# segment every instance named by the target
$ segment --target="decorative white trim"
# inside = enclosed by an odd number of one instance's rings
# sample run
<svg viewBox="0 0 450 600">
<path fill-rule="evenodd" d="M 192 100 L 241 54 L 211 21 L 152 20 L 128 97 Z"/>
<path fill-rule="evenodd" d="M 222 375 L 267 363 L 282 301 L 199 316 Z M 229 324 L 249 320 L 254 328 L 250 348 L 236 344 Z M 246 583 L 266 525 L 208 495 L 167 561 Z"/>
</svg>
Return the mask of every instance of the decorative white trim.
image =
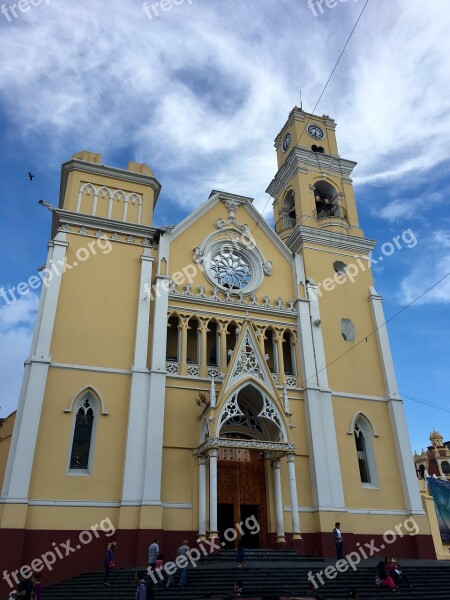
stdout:
<svg viewBox="0 0 450 600">
<path fill-rule="evenodd" d="M 348 433 L 349 435 L 353 435 L 356 421 L 361 417 L 362 418 L 366 421 L 371 431 L 371 434 L 375 437 L 379 437 L 379 434 L 377 433 L 375 428 L 371 420 L 366 414 L 361 411 L 357 411 L 353 416 L 350 421 Z"/>
<path fill-rule="evenodd" d="M 354 253 L 369 254 L 376 245 L 376 241 L 360 237 L 328 231 L 317 228 L 299 225 L 287 240 L 286 244 L 293 252 L 297 252 L 303 248 L 306 243 L 312 243 L 318 246 L 324 246 L 332 248 L 347 250 Z"/>
<path fill-rule="evenodd" d="M 205 298 L 201 295 L 195 296 L 193 295 L 189 296 L 176 293 L 171 289 L 169 296 L 172 302 L 170 308 L 177 310 L 185 310 L 182 306 L 178 306 L 172 301 L 177 301 L 193 303 L 204 306 L 225 308 L 236 307 L 243 311 L 249 311 L 273 316 L 275 314 L 286 316 L 296 317 L 297 313 L 295 309 L 286 308 L 280 307 L 278 302 L 276 306 L 272 306 L 268 303 L 260 304 L 253 302 L 253 294 L 248 303 L 245 299 L 241 302 L 240 297 L 235 303 L 230 295 L 229 300 L 222 300 L 218 297 L 212 298 Z M 220 313 L 225 317 L 230 317 L 229 313 Z M 203 310 L 204 314 L 210 315 L 212 312 Z M 196 312 L 200 312 L 202 309 L 196 309 Z M 272 317 L 269 322 L 274 323 Z M 292 301 L 293 305 L 296 304 Z"/>
<path fill-rule="evenodd" d="M 360 430 L 360 435 L 362 435 L 364 441 L 366 466 L 367 468 L 369 481 L 365 482 L 361 481 L 361 487 L 378 488 L 379 486 L 379 481 L 376 461 L 375 450 L 373 444 L 373 437 L 377 434 L 374 426 L 370 419 L 362 413 L 359 413 L 354 416 L 354 428 L 358 423 Z"/>
<path fill-rule="evenodd" d="M 195 253 L 193 258 L 196 263 L 201 265 L 204 274 L 211 284 L 227 295 L 238 296 L 241 292 L 245 295 L 250 294 L 260 287 L 265 277 L 268 273 L 264 266 L 267 262 L 259 249 L 254 242 L 249 236 L 249 231 L 242 232 L 230 227 L 227 227 L 217 232 L 213 232 L 204 239 L 200 246 L 195 249 Z M 243 259 L 246 264 L 250 267 L 251 278 L 247 285 L 240 289 L 231 289 L 223 285 L 215 279 L 212 273 L 211 263 L 220 251 L 231 252 Z"/>
<path fill-rule="evenodd" d="M 95 231 L 110 232 L 117 234 L 121 234 L 125 236 L 133 236 L 145 239 L 149 239 L 153 242 L 158 236 L 158 229 L 151 227 L 135 223 L 131 223 L 90 215 L 69 211 L 64 209 L 56 208 L 54 212 L 57 215 L 58 223 L 71 225 L 77 227 L 94 229 Z"/>
<path fill-rule="evenodd" d="M 68 176 L 71 171 L 76 170 L 85 173 L 98 175 L 103 178 L 109 178 L 144 185 L 152 188 L 155 192 L 154 206 L 156 204 L 161 187 L 155 176 L 119 168 L 102 165 L 96 163 L 92 163 L 78 159 L 71 159 L 62 165 L 62 171 L 60 193 L 60 201 L 59 205 L 62 206 L 66 190 Z"/>
<path fill-rule="evenodd" d="M 72 507 L 95 507 L 116 508 L 120 508 L 121 504 L 120 502 L 103 500 L 95 501 L 66 500 L 38 499 L 30 499 L 27 503 L 31 506 L 49 506 Z"/>
<path fill-rule="evenodd" d="M 192 503 L 188 503 L 162 502 L 161 504 L 163 508 L 172 509 L 188 509 L 192 510 L 193 509 L 193 505 Z"/>
<path fill-rule="evenodd" d="M 37 360 L 33 357 L 30 365 L 26 367 L 22 383 L 19 403 L 3 485 L 2 496 L 13 498 L 24 498 L 28 496 L 39 426 L 49 367 L 50 347 L 54 329 L 55 319 L 62 277 L 58 276 L 50 281 L 43 300 L 41 320 L 37 323 L 32 342 Z M 52 263 L 63 264 L 68 244 L 65 233 L 59 231 L 52 243 L 53 247 L 49 249 L 47 267 Z"/>
<path fill-rule="evenodd" d="M 269 226 L 263 217 L 252 205 L 253 199 L 250 198 L 213 190 L 210 195 L 207 201 L 196 210 L 189 215 L 171 231 L 170 235 L 172 240 L 180 235 L 223 199 L 228 199 L 238 201 L 241 209 L 246 211 L 258 224 L 260 231 L 263 231 L 270 240 L 286 259 L 291 263 L 293 262 L 293 257 L 292 253 L 273 230 Z"/>
<path fill-rule="evenodd" d="M 349 179 L 357 163 L 337 156 L 329 155 L 320 155 L 320 167 L 318 164 L 317 154 L 308 149 L 296 146 L 292 150 L 276 174 L 267 188 L 266 192 L 276 199 L 284 190 L 299 168 L 307 172 L 317 172 L 321 174 L 325 173 Z"/>
<path fill-rule="evenodd" d="M 90 385 L 86 385 L 77 392 L 73 396 L 68 406 L 64 411 L 66 413 L 70 413 L 72 412 L 75 401 L 79 400 L 82 394 L 90 392 L 94 395 L 96 400 L 100 402 L 101 408 L 101 415 L 109 415 L 105 407 L 105 404 L 103 398 L 96 388 Z"/>
<path fill-rule="evenodd" d="M 335 391 L 331 390 L 332 396 L 345 398 L 352 399 L 372 401 L 385 402 L 388 400 L 384 397 L 378 396 L 362 395 L 351 393 Z"/>
<path fill-rule="evenodd" d="M 52 368 L 56 368 L 87 371 L 107 373 L 115 374 L 130 375 L 133 370 L 119 369 L 88 365 L 81 365 L 62 363 L 51 362 L 50 365 Z"/>
<path fill-rule="evenodd" d="M 76 399 L 76 403 L 72 421 L 72 425 L 71 434 L 69 440 L 69 444 L 66 471 L 66 475 L 75 476 L 88 476 L 92 474 L 92 468 L 93 464 L 96 435 L 98 424 L 99 411 L 98 410 L 100 396 L 97 397 L 93 392 L 93 388 L 89 386 L 82 391 Z M 81 406 L 87 399 L 89 399 L 93 413 L 93 422 L 89 447 L 88 466 L 84 469 L 75 469 L 70 467 L 76 421 L 78 411 Z M 102 408 L 103 410 L 103 401 L 101 401 Z M 71 407 L 73 404 L 74 400 L 72 400 Z"/>
<path fill-rule="evenodd" d="M 371 516 L 411 516 L 411 514 L 419 516 L 427 515 L 424 510 L 416 511 L 412 513 L 406 510 L 377 509 L 355 508 L 327 507 L 321 507 L 321 508 L 309 506 L 303 506 L 298 508 L 299 512 L 306 513 L 313 513 L 336 512 L 350 514 L 359 514 Z M 284 506 L 284 512 L 291 512 L 291 506 Z"/>
</svg>

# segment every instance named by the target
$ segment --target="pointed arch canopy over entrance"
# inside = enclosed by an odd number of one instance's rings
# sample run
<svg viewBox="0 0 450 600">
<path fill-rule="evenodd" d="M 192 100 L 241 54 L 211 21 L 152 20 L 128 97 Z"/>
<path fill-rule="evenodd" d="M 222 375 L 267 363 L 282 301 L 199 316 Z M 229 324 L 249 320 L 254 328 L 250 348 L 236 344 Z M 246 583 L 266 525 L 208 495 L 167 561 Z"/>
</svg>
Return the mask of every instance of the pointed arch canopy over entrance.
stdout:
<svg viewBox="0 0 450 600">
<path fill-rule="evenodd" d="M 223 407 L 217 423 L 217 436 L 222 438 L 224 434 L 234 434 L 238 437 L 243 437 L 277 442 L 286 438 L 281 416 L 274 404 L 265 391 L 254 382 L 247 382 L 235 390 Z"/>
</svg>

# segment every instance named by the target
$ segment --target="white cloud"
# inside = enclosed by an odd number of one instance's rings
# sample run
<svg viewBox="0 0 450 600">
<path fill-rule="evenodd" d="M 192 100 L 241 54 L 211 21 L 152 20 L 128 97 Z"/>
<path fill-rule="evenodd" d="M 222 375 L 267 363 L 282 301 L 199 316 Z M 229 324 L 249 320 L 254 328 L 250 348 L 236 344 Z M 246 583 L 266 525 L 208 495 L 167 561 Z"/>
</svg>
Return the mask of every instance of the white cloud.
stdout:
<svg viewBox="0 0 450 600">
<path fill-rule="evenodd" d="M 136 159 L 150 163 L 173 199 L 183 205 L 199 205 L 212 187 L 226 186 L 245 195 L 257 196 L 258 209 L 266 203 L 263 192 L 277 169 L 272 142 L 302 88 L 306 109 L 311 110 L 363 4 L 342 4 L 315 19 L 305 6 L 286 1 L 266 4 L 251 0 L 243 4 L 235 0 L 186 3 L 150 21 L 143 12 L 141 3 L 126 4 L 118 0 L 109 0 L 107 11 L 103 2 L 80 0 L 76 3 L 45 3 L 20 16 L 13 25 L 3 26 L 0 48 L 8 58 L 0 67 L 0 86 L 3 103 L 19 134 L 51 131 L 51 160 L 58 162 L 85 147 L 106 154 L 131 145 Z M 378 1 L 369 5 L 317 111 L 334 115 L 340 124 L 338 133 L 342 156 L 359 159 L 358 182 L 395 179 L 427 169 L 449 156 L 450 124 L 442 107 L 442 90 L 450 89 L 450 14 L 448 0 L 436 0 L 425 8 L 420 0 Z"/>
<path fill-rule="evenodd" d="M 29 353 L 34 322 L 39 299 L 37 294 L 31 293 L 8 305 L 2 302 L 0 306 L 0 380 L 2 384 L 0 392 L 0 399 L 1 415 L 7 415 L 16 408 L 23 371 L 23 364 Z"/>
<path fill-rule="evenodd" d="M 379 217 L 385 219 L 391 222 L 413 218 L 424 218 L 430 210 L 434 210 L 434 216 L 439 213 L 435 207 L 446 200 L 446 192 L 427 192 L 417 197 L 411 196 L 405 196 L 400 199 L 394 199 L 381 208 L 374 206 L 372 211 Z"/>
<path fill-rule="evenodd" d="M 445 279 L 419 300 L 416 304 L 425 304 L 450 303 L 450 253 L 435 250 L 428 253 L 425 259 L 422 259 L 419 263 L 402 281 L 400 285 L 399 299 L 402 304 L 408 304 L 414 300 L 426 290 L 448 274 L 449 276 Z"/>
</svg>

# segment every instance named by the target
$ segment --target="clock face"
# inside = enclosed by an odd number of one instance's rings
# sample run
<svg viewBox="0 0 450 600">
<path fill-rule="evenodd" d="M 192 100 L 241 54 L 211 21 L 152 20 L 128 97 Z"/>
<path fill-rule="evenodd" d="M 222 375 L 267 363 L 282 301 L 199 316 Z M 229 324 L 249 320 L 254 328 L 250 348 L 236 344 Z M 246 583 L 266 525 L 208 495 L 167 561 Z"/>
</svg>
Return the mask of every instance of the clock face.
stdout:
<svg viewBox="0 0 450 600">
<path fill-rule="evenodd" d="M 284 138 L 282 146 L 284 152 L 285 151 L 288 149 L 291 141 L 291 134 L 289 133 L 287 133 Z"/>
<path fill-rule="evenodd" d="M 310 125 L 307 129 L 308 132 L 310 136 L 317 140 L 324 138 L 324 133 L 322 129 L 319 126 L 315 125 Z"/>
</svg>

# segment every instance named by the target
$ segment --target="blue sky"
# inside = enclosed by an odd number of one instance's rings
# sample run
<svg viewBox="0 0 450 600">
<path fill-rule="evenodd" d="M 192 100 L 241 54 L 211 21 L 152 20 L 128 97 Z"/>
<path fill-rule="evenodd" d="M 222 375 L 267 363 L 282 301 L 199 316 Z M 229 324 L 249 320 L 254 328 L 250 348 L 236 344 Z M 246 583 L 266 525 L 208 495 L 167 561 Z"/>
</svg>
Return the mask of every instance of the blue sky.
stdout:
<svg viewBox="0 0 450 600">
<path fill-rule="evenodd" d="M 140 1 L 44 0 L 16 17 L 0 14 L 0 128 L 1 132 L 0 285 L 8 288 L 28 279 L 45 261 L 51 214 L 37 205 L 38 198 L 57 203 L 61 163 L 83 148 L 102 153 L 104 164 L 125 167 L 129 160 L 149 163 L 163 186 L 156 214 L 156 225 L 175 223 L 204 201 L 213 188 L 254 197 L 256 207 L 271 221 L 271 203 L 264 191 L 277 169 L 273 141 L 302 90 L 304 109 L 311 111 L 366 0 L 339 0 L 334 8 L 309 9 L 306 0 L 225 0 L 187 0 L 149 20 Z M 403 248 L 374 267 L 375 287 L 384 297 L 385 314 L 389 318 L 450 270 L 450 214 L 447 197 L 450 189 L 450 108 L 447 96 L 450 85 L 450 5 L 447 0 L 371 0 L 316 112 L 336 118 L 340 155 L 358 162 L 354 177 L 360 220 L 366 236 L 384 243 L 410 227 L 419 242 L 414 248 Z M 405 398 L 405 407 L 413 449 L 426 445 L 430 431 L 436 427 L 449 440 L 450 277 L 390 323 L 389 330 L 401 393 L 442 406 L 447 412 Z M 9 305 L 0 299 L 0 414 L 4 416 L 15 408 L 38 299 L 34 292 Z M 26 178 L 29 170 L 36 175 L 32 183 Z"/>
</svg>

